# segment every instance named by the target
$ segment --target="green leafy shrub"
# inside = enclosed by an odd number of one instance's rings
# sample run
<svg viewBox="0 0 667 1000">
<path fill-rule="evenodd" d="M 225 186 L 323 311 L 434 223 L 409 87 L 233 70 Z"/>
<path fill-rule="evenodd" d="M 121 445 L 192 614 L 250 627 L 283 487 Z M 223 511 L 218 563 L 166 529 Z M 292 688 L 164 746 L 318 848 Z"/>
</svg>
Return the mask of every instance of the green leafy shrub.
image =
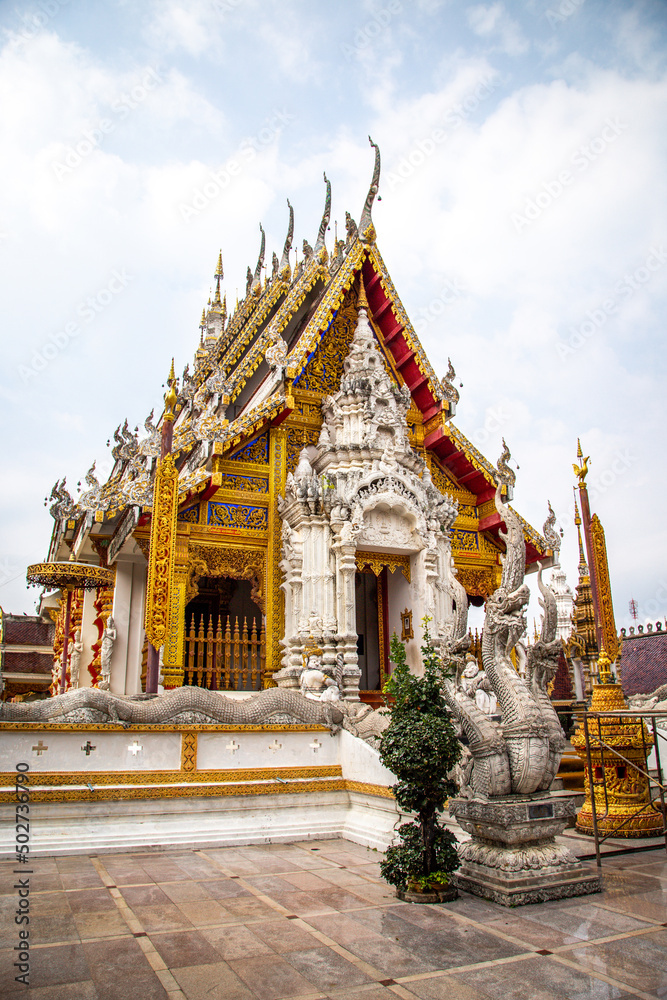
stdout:
<svg viewBox="0 0 667 1000">
<path fill-rule="evenodd" d="M 445 880 L 459 865 L 455 838 L 437 819 L 446 799 L 456 792 L 456 785 L 446 777 L 461 756 L 461 747 L 453 727 L 449 710 L 440 690 L 443 671 L 429 633 L 427 619 L 422 654 L 424 672 L 421 678 L 411 674 L 407 665 L 405 647 L 394 633 L 391 642 L 391 658 L 395 666 L 383 692 L 392 699 L 390 724 L 381 737 L 380 756 L 382 761 L 399 779 L 393 790 L 398 806 L 417 815 L 417 820 L 402 825 L 398 831 L 399 842 L 389 847 L 381 864 L 381 874 L 386 881 L 400 889 L 406 889 L 408 880 L 420 882 L 424 885 Z"/>
</svg>

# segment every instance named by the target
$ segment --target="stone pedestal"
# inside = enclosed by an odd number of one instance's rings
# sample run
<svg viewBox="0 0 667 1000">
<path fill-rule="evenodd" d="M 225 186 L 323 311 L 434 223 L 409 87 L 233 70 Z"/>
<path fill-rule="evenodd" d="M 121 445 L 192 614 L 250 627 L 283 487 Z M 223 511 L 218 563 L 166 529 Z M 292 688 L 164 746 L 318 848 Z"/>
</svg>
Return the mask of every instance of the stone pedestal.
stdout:
<svg viewBox="0 0 667 1000">
<path fill-rule="evenodd" d="M 455 877 L 456 885 L 463 890 L 504 905 L 513 906 L 594 893 L 601 890 L 600 878 L 580 862 L 567 848 L 556 843 L 554 838 L 563 831 L 568 821 L 576 812 L 573 798 L 538 793 L 534 795 L 498 797 L 485 801 L 478 799 L 457 799 L 450 801 L 450 810 L 460 825 L 474 839 L 458 846 L 461 865 Z"/>
</svg>

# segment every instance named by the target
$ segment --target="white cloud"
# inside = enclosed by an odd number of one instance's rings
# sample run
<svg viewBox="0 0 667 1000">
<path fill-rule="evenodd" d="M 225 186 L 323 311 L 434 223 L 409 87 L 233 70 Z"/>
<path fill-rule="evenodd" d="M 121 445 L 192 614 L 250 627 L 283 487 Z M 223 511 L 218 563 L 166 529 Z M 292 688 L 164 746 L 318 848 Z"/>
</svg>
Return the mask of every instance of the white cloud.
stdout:
<svg viewBox="0 0 667 1000">
<path fill-rule="evenodd" d="M 509 16 L 502 2 L 497 2 L 487 5 L 481 4 L 468 8 L 468 20 L 473 32 L 482 38 L 494 39 L 494 48 L 510 56 L 515 56 L 525 53 L 529 48 L 529 44 L 516 21 Z"/>
</svg>

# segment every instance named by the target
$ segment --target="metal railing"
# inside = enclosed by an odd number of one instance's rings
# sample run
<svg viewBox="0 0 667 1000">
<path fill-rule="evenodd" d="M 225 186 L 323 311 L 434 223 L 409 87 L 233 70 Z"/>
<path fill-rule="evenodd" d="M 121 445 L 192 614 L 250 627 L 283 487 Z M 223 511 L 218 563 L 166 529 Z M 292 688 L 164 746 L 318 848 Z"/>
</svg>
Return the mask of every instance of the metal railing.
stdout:
<svg viewBox="0 0 667 1000">
<path fill-rule="evenodd" d="M 624 710 L 592 712 L 587 710 L 575 712 L 575 717 L 582 719 L 586 754 L 588 789 L 591 803 L 592 823 L 597 868 L 601 867 L 600 845 L 613 836 L 638 815 L 649 809 L 661 812 L 663 823 L 663 831 L 655 836 L 664 838 L 667 851 L 667 823 L 665 809 L 665 788 L 660 758 L 660 736 L 655 719 L 667 718 L 667 711 L 654 712 L 628 709 Z M 609 800 L 605 762 L 605 750 L 648 781 L 648 802 L 600 838 L 598 823 L 604 821 L 609 815 Z M 608 720 L 612 718 L 636 720 L 650 719 L 656 763 L 657 778 L 652 776 L 648 769 L 644 770 L 602 738 L 601 720 Z M 601 784 L 596 778 L 591 751 L 591 736 L 593 741 L 593 749 L 600 752 L 600 767 L 605 807 L 605 814 L 598 816 L 595 791 Z M 640 727 L 645 762 L 649 756 L 652 748 L 647 746 L 645 736 L 646 728 L 643 723 Z M 654 788 L 658 788 L 659 810 L 651 794 Z M 597 730 L 590 731 L 588 724 L 597 720 Z M 628 848 L 628 852 L 636 849 Z"/>
<path fill-rule="evenodd" d="M 259 690 L 264 686 L 265 666 L 265 632 L 252 618 L 250 628 L 245 617 L 240 628 L 238 616 L 233 622 L 229 615 L 225 620 L 219 615 L 215 629 L 212 615 L 206 624 L 202 616 L 196 625 L 194 615 L 186 629 L 185 638 L 185 684 L 216 690 Z"/>
</svg>

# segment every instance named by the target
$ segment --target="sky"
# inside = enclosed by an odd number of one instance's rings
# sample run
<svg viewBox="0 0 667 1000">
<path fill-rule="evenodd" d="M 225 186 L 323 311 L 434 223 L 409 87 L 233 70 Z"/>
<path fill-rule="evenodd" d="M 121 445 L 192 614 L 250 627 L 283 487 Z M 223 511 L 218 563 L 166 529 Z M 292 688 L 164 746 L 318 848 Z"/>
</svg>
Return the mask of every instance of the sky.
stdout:
<svg viewBox="0 0 667 1000">
<path fill-rule="evenodd" d="M 42 501 L 64 475 L 72 494 L 94 460 L 101 480 L 112 468 L 107 442 L 120 422 L 141 426 L 152 407 L 160 408 L 171 356 L 179 373 L 197 348 L 199 320 L 222 248 L 228 302 L 244 292 L 246 268 L 258 259 L 260 221 L 266 229 L 268 255 L 283 248 L 290 198 L 295 210 L 295 246 L 316 237 L 324 200 L 324 170 L 333 184 L 333 220 L 343 233 L 346 209 L 358 222 L 374 163 L 369 133 L 382 152 L 381 198 L 373 208 L 378 247 L 435 370 L 443 376 L 450 356 L 462 387 L 455 423 L 495 463 L 505 437 L 518 470 L 514 506 L 540 530 L 550 499 L 564 532 L 561 560 L 572 586 L 576 585 L 577 545 L 572 514 L 577 437 L 590 461 L 590 504 L 605 526 L 617 626 L 630 626 L 629 600 L 637 600 L 640 622 L 657 621 L 667 613 L 664 319 L 667 302 L 667 4 L 662 0 L 531 0 L 482 3 L 442 0 L 47 0 L 17 4 L 0 0 L 0 218 L 2 475 L 0 479 L 0 604 L 7 613 L 33 613 L 37 592 L 25 588 L 25 566 L 46 557 L 53 522 Z"/>
</svg>

